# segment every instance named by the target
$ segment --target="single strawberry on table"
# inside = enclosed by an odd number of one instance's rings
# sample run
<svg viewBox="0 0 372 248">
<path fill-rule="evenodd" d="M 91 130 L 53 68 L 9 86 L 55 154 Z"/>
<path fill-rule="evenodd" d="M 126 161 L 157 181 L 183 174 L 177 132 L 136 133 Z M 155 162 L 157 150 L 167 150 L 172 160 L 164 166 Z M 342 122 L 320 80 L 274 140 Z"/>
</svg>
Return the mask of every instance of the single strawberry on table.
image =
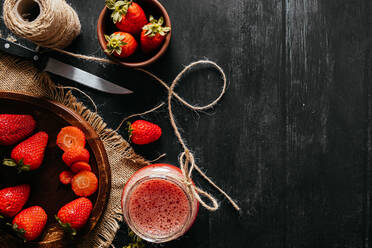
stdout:
<svg viewBox="0 0 372 248">
<path fill-rule="evenodd" d="M 0 114 L 0 145 L 8 146 L 9 145 L 13 145 L 17 143 L 30 135 L 34 130 L 36 126 L 36 122 L 31 115 L 26 115 L 4 114 Z"/>
<path fill-rule="evenodd" d="M 105 34 L 105 38 L 107 42 L 105 52 L 110 55 L 112 55 L 112 54 L 117 57 L 122 58 L 128 57 L 133 54 L 136 50 L 138 46 L 138 44 L 134 37 L 131 34 L 123 32 L 115 32 L 109 36 Z"/>
<path fill-rule="evenodd" d="M 34 206 L 23 210 L 17 215 L 15 217 L 12 223 L 13 225 L 13 229 L 22 237 L 26 240 L 29 241 L 35 240 L 42 232 L 44 228 L 47 221 L 47 215 L 45 211 L 40 206 Z"/>
<path fill-rule="evenodd" d="M 81 229 L 87 222 L 90 216 L 93 206 L 90 200 L 84 197 L 81 197 L 65 205 L 60 209 L 55 217 L 58 222 L 62 227 L 66 231 L 72 234 L 72 235 L 76 235 L 77 230 Z"/>
<path fill-rule="evenodd" d="M 84 148 L 86 143 L 86 140 L 84 132 L 77 127 L 73 126 L 68 126 L 61 129 L 57 136 L 57 140 L 56 143 L 63 151 L 67 151 L 69 149 L 77 147 Z"/>
<path fill-rule="evenodd" d="M 12 150 L 11 155 L 11 159 L 5 159 L 3 162 L 4 165 L 12 167 L 16 167 L 20 171 L 25 171 L 34 170 L 40 167 L 42 163 L 44 156 L 45 151 L 48 141 L 48 134 L 45 132 L 39 132 L 20 143 Z"/>
<path fill-rule="evenodd" d="M 119 30 L 130 33 L 135 35 L 140 33 L 143 26 L 147 23 L 147 19 L 145 14 L 142 8 L 136 3 L 132 1 L 126 0 L 106 0 L 106 4 L 107 8 L 113 11 L 111 17 L 114 23 Z"/>
<path fill-rule="evenodd" d="M 81 171 L 73 177 L 71 183 L 71 187 L 74 193 L 78 196 L 85 196 L 85 197 L 89 196 L 93 194 L 97 191 L 98 185 L 98 180 L 96 176 L 93 172 L 87 171 Z"/>
<path fill-rule="evenodd" d="M 13 217 L 14 216 L 20 211 L 21 211 L 28 199 L 30 194 L 30 186 L 26 184 L 22 184 L 24 185 L 19 185 L 14 187 L 10 187 L 0 190 L 0 215 L 4 215 L 9 217 Z"/>
<path fill-rule="evenodd" d="M 164 42 L 165 38 L 167 34 L 170 30 L 170 27 L 163 27 L 164 20 L 163 17 L 160 17 L 159 20 L 154 19 L 153 16 L 149 16 L 150 23 L 146 24 L 142 29 L 140 40 L 141 48 L 144 53 L 149 53 L 153 52 L 159 48 Z"/>
<path fill-rule="evenodd" d="M 141 145 L 148 144 L 153 142 L 160 138 L 162 132 L 161 128 L 157 125 L 147 121 L 143 120 L 138 120 L 133 123 L 132 124 L 128 123 L 129 127 L 129 136 L 131 140 L 134 144 Z"/>
</svg>

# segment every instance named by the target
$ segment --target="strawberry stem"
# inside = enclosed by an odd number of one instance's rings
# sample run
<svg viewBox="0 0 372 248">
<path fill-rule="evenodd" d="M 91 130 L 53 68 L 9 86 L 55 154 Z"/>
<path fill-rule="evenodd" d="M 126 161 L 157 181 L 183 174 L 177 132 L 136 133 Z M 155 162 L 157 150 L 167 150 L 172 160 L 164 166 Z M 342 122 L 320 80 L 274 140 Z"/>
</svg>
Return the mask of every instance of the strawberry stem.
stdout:
<svg viewBox="0 0 372 248">
<path fill-rule="evenodd" d="M 19 160 L 18 164 L 15 160 L 11 159 L 4 159 L 3 161 L 3 165 L 10 167 L 15 167 L 18 171 L 18 173 L 24 172 L 25 171 L 29 171 L 31 166 L 24 164 L 23 159 Z"/>
<path fill-rule="evenodd" d="M 0 216 L 0 224 L 4 224 L 10 226 L 8 225 L 13 226 L 8 222 L 12 222 L 11 221 L 10 217 L 5 216 L 1 215 Z"/>
<path fill-rule="evenodd" d="M 132 1 L 124 0 L 118 0 L 120 1 L 114 0 L 106 0 L 106 7 L 111 10 L 113 10 L 111 17 L 112 18 L 114 23 L 120 22 L 121 21 L 123 16 L 125 16 L 128 10 L 128 9 L 132 3 Z"/>
<path fill-rule="evenodd" d="M 150 19 L 150 23 L 144 26 L 142 29 L 146 31 L 144 35 L 150 37 L 152 37 L 159 33 L 161 36 L 165 36 L 171 29 L 170 27 L 163 27 L 164 19 L 165 18 L 161 17 L 157 20 L 152 16 L 150 14 L 149 21 Z"/>
<path fill-rule="evenodd" d="M 123 41 L 124 37 L 123 35 L 117 34 L 114 33 L 109 36 L 107 35 L 104 36 L 107 42 L 105 52 L 111 55 L 111 54 L 115 52 L 120 55 L 122 51 L 122 46 L 129 44 Z"/>
<path fill-rule="evenodd" d="M 58 216 L 55 215 L 55 218 L 60 225 L 64 231 L 72 235 L 72 236 L 76 236 L 77 232 L 76 229 L 72 228 L 70 223 L 63 223 Z"/>
<path fill-rule="evenodd" d="M 17 163 L 12 159 L 4 159 L 3 161 L 3 165 L 11 167 L 16 167 L 17 165 Z"/>
<path fill-rule="evenodd" d="M 18 228 L 18 225 L 15 223 L 12 225 L 9 223 L 6 224 L 11 225 L 13 230 L 14 230 L 16 234 L 19 238 L 23 239 L 24 242 L 27 242 L 27 240 L 24 235 L 25 235 L 25 230 L 22 228 Z"/>
<path fill-rule="evenodd" d="M 132 125 L 131 122 L 128 121 L 127 123 L 128 129 L 129 139 L 129 141 L 132 135 L 133 129 L 131 125 Z"/>
</svg>

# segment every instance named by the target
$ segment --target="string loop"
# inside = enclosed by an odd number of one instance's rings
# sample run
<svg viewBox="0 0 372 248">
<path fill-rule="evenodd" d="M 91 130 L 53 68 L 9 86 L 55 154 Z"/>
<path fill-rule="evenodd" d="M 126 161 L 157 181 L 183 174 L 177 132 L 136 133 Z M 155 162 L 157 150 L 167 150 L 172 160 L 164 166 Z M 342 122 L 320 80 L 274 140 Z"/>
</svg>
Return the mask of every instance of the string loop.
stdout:
<svg viewBox="0 0 372 248">
<path fill-rule="evenodd" d="M 168 90 L 168 113 L 172 127 L 177 138 L 183 149 L 179 157 L 180 168 L 184 177 L 184 182 L 202 206 L 210 211 L 214 211 L 218 209 L 219 205 L 216 199 L 209 193 L 196 186 L 192 181 L 192 172 L 195 170 L 216 189 L 225 196 L 235 209 L 239 211 L 241 209 L 234 200 L 224 191 L 211 180 L 200 168 L 195 162 L 194 155 L 187 146 L 181 135 L 176 123 L 172 108 L 172 98 L 174 97 L 183 104 L 190 109 L 197 111 L 209 109 L 217 104 L 225 93 L 227 85 L 226 76 L 222 68 L 212 61 L 206 60 L 199 60 L 188 65 L 180 72 L 169 86 L 162 80 L 147 70 L 140 68 L 136 69 L 144 72 L 153 78 Z M 189 103 L 175 93 L 174 88 L 183 76 L 194 67 L 203 64 L 211 65 L 216 68 L 221 75 L 223 80 L 223 86 L 218 97 L 210 103 L 203 106 L 196 106 Z M 209 204 L 204 201 L 201 197 L 202 196 L 206 198 L 212 203 Z"/>
</svg>

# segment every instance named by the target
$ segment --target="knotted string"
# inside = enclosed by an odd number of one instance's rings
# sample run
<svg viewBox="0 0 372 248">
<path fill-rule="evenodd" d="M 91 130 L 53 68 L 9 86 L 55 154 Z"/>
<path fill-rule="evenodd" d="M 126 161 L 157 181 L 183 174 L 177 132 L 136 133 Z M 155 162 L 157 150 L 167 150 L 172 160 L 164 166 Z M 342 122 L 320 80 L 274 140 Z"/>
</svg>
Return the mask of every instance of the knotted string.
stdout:
<svg viewBox="0 0 372 248">
<path fill-rule="evenodd" d="M 216 105 L 225 93 L 227 85 L 226 76 L 222 68 L 212 61 L 206 60 L 199 60 L 188 65 L 177 75 L 170 86 L 153 74 L 145 69 L 138 68 L 136 69 L 144 72 L 149 75 L 165 87 L 168 91 L 168 112 L 171 124 L 174 130 L 176 136 L 184 151 L 179 155 L 179 162 L 182 173 L 184 177 L 184 182 L 202 206 L 211 211 L 216 211 L 219 207 L 217 200 L 209 193 L 201 189 L 193 184 L 192 179 L 192 173 L 194 169 L 215 188 L 226 197 L 236 210 L 240 211 L 240 208 L 234 200 L 224 191 L 211 180 L 199 167 L 195 162 L 194 156 L 185 143 L 176 124 L 175 118 L 172 109 L 172 97 L 174 97 L 187 107 L 193 110 L 198 111 L 209 109 Z M 207 64 L 211 65 L 217 69 L 221 75 L 223 80 L 223 86 L 219 95 L 215 100 L 208 104 L 203 106 L 195 106 L 189 103 L 175 93 L 174 88 L 187 71 L 200 64 Z M 211 205 L 205 202 L 200 196 L 204 196 L 210 200 Z"/>
</svg>

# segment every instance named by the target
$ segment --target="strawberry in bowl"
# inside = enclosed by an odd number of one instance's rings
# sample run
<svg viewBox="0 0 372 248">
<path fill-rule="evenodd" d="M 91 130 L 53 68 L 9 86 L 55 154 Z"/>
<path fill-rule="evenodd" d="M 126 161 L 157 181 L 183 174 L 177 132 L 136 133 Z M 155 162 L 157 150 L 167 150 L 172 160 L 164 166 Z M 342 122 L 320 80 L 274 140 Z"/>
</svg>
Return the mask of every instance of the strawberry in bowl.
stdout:
<svg viewBox="0 0 372 248">
<path fill-rule="evenodd" d="M 26 203 L 29 197 L 30 193 L 30 186 L 26 184 L 22 184 L 24 185 L 20 185 L 12 187 L 5 188 L 1 190 L 0 191 L 0 215 L 11 217 L 15 216 L 17 213 L 21 211 L 23 207 Z"/>
<path fill-rule="evenodd" d="M 111 55 L 112 54 L 117 57 L 121 58 L 125 58 L 128 57 L 133 54 L 136 50 L 138 46 L 138 44 L 134 37 L 130 34 L 125 32 L 115 32 L 109 36 L 105 34 L 105 38 L 107 42 L 105 51 L 106 53 Z"/>
<path fill-rule="evenodd" d="M 12 150 L 11 155 L 11 159 L 4 159 L 3 164 L 10 167 L 16 167 L 19 172 L 26 171 L 35 170 L 39 168 L 42 164 L 44 157 L 45 152 L 48 142 L 48 134 L 42 131 L 37 133 L 20 143 Z"/>
<path fill-rule="evenodd" d="M 155 51 L 164 43 L 166 35 L 170 31 L 170 27 L 163 27 L 164 19 L 165 18 L 161 17 L 157 20 L 152 16 L 150 16 L 149 21 L 150 19 L 150 23 L 146 24 L 142 29 L 141 35 L 140 38 L 141 48 L 144 53 L 151 53 Z"/>
<path fill-rule="evenodd" d="M 35 206 L 22 210 L 19 214 L 14 217 L 12 224 L 13 224 L 13 228 L 19 235 L 22 238 L 26 241 L 30 241 L 34 240 L 40 236 L 46 224 L 47 220 L 47 215 L 43 208 L 39 206 Z"/>
<path fill-rule="evenodd" d="M 84 197 L 82 197 L 68 203 L 61 208 L 60 209 L 55 217 L 57 221 L 61 226 L 64 230 L 72 235 L 76 235 L 78 230 L 82 228 L 88 221 L 92 211 L 93 206 L 90 200 Z"/>
<path fill-rule="evenodd" d="M 113 11 L 111 17 L 114 23 L 119 30 L 136 35 L 141 32 L 143 26 L 147 23 L 147 19 L 145 14 L 142 8 L 136 3 L 132 1 L 124 0 L 119 1 L 113 0 L 106 0 L 106 4 L 107 8 Z"/>
<path fill-rule="evenodd" d="M 24 115 L 4 114 L 0 114 L 0 145 L 4 146 L 13 145 L 17 143 L 25 138 L 31 134 L 34 130 L 36 126 L 36 122 L 31 115 Z"/>
<path fill-rule="evenodd" d="M 117 0 L 107 0 L 106 5 L 101 12 L 97 25 L 97 32 L 99 44 L 109 57 L 109 58 L 126 67 L 144 67 L 150 65 L 164 55 L 170 43 L 171 35 L 171 24 L 169 15 L 163 5 L 157 0 L 143 0 L 139 1 Z M 146 37 L 142 37 L 143 42 L 145 49 L 136 49 L 137 51 L 127 56 L 125 55 L 119 56 L 114 52 L 107 52 L 108 39 L 107 35 L 117 32 L 124 32 L 132 35 L 140 48 L 141 40 L 141 34 L 143 31 L 143 27 L 151 24 L 155 24 L 148 21 L 149 16 L 153 16 L 153 22 L 158 19 L 156 25 L 149 26 L 145 28 L 152 29 L 161 22 L 163 22 L 161 33 L 166 34 L 159 38 L 156 31 L 147 34 Z M 151 48 L 146 44 L 151 44 Z M 153 39 L 151 37 L 155 34 Z"/>
</svg>

